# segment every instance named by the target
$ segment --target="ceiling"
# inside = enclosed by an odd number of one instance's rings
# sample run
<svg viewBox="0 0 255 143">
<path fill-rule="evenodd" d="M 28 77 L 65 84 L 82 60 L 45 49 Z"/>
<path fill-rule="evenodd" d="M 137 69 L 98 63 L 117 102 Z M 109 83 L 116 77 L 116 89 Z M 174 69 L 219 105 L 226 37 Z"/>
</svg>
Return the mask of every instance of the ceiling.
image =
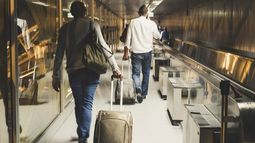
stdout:
<svg viewBox="0 0 255 143">
<path fill-rule="evenodd" d="M 167 15 L 180 11 L 184 11 L 188 8 L 193 7 L 206 0 L 158 0 L 96 0 L 96 1 L 101 3 L 117 15 L 121 17 L 126 19 L 130 19 L 138 16 L 137 12 L 140 6 L 144 4 L 151 6 L 148 8 L 152 8 L 155 15 Z M 63 0 L 63 7 L 65 8 L 69 8 L 70 3 L 75 0 Z M 91 0 L 82 0 L 88 3 L 89 6 L 91 1 Z M 159 5 L 155 4 L 159 2 L 162 1 Z M 44 1 L 46 0 L 42 0 L 40 1 Z"/>
<path fill-rule="evenodd" d="M 104 5 L 111 9 L 113 12 L 121 17 L 128 19 L 139 16 L 138 15 L 138 10 L 141 5 L 146 4 L 146 5 L 150 3 L 150 2 L 154 0 L 101 0 Z"/>
<path fill-rule="evenodd" d="M 153 13 L 156 15 L 168 15 L 173 13 L 175 12 L 188 10 L 186 9 L 189 8 L 196 6 L 201 3 L 207 0 L 163 0 L 101 0 L 103 4 L 109 7 L 114 13 L 124 18 L 130 19 L 131 18 L 136 17 L 138 16 L 137 12 L 139 8 L 142 4 L 151 5 L 149 6 L 154 8 Z M 160 2 L 158 1 L 163 1 L 158 5 L 154 5 L 154 3 Z"/>
<path fill-rule="evenodd" d="M 171 14 L 181 11 L 186 11 L 191 8 L 195 7 L 202 3 L 208 1 L 206 0 L 164 0 L 154 11 L 155 15 L 159 15 L 162 16 Z"/>
<path fill-rule="evenodd" d="M 185 10 L 187 7 L 187 1 L 189 0 L 164 0 L 154 11 L 155 14 L 158 15 L 169 15 L 167 14 L 172 13 L 179 10 Z"/>
</svg>

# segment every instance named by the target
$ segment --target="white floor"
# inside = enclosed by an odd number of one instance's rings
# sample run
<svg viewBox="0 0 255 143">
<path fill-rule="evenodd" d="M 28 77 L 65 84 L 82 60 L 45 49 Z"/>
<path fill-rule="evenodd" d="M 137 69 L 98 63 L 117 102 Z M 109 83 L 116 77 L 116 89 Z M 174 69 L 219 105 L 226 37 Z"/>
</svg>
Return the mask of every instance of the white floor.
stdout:
<svg viewBox="0 0 255 143">
<path fill-rule="evenodd" d="M 144 102 L 140 104 L 138 103 L 134 105 L 124 105 L 123 110 L 131 111 L 133 116 L 134 123 L 133 128 L 133 134 L 132 143 L 182 143 L 182 130 L 180 126 L 172 126 L 169 119 L 166 109 L 166 100 L 162 100 L 158 94 L 157 89 L 158 91 L 158 82 L 154 82 L 152 76 L 150 76 L 149 94 Z M 100 85 L 97 89 L 94 103 L 93 116 L 93 121 L 91 127 L 91 133 L 90 137 L 88 141 L 89 143 L 93 143 L 93 137 L 94 127 L 96 116 L 99 110 L 104 109 L 109 109 L 110 105 L 109 106 L 110 92 L 110 77 L 111 73 L 109 72 L 101 77 L 101 81 Z M 78 142 L 73 140 L 77 138 L 76 131 L 76 124 L 75 120 L 74 111 L 70 116 L 63 125 L 54 136 L 49 143 L 65 143 Z M 118 110 L 119 105 L 114 105 L 114 109 Z M 120 55 L 117 55 L 116 58 L 121 59 Z M 119 59 L 118 61 L 119 65 L 121 65 Z"/>
</svg>

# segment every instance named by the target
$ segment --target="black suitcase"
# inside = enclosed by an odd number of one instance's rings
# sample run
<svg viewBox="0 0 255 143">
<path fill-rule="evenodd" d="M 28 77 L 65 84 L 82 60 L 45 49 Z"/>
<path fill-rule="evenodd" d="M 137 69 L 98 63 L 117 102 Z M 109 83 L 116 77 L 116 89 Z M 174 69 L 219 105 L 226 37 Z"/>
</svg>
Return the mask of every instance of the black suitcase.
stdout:
<svg viewBox="0 0 255 143">
<path fill-rule="evenodd" d="M 123 99 L 122 101 L 123 93 L 123 82 L 121 79 L 121 90 L 120 107 L 120 111 L 114 111 L 112 110 L 113 100 L 113 89 L 114 83 L 113 78 L 112 76 L 111 85 L 111 99 L 110 104 L 111 108 L 110 111 L 104 110 L 100 110 L 97 117 L 95 126 L 94 137 L 94 143 L 131 143 L 132 141 L 132 134 L 133 120 L 131 112 L 126 111 L 122 111 L 122 105 Z"/>
</svg>

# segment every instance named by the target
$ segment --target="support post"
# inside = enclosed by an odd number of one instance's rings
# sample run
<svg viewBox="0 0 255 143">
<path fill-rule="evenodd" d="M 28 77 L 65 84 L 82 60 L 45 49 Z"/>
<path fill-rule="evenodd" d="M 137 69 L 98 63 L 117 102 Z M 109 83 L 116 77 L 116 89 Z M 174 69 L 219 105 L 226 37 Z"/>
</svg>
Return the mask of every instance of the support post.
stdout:
<svg viewBox="0 0 255 143">
<path fill-rule="evenodd" d="M 229 93 L 230 81 L 226 80 L 224 80 L 220 82 L 220 86 L 222 98 L 222 102 L 221 115 L 221 143 L 227 143 L 227 127 L 228 121 L 227 123 L 228 111 L 228 97 Z"/>
<path fill-rule="evenodd" d="M 94 13 L 95 7 L 94 9 L 95 5 L 95 0 L 91 0 L 91 10 L 90 8 L 91 12 L 91 20 L 94 21 Z"/>
<path fill-rule="evenodd" d="M 8 0 L 10 1 L 6 1 L 6 17 L 5 15 L 7 29 L 5 32 L 7 39 L 8 42 L 7 46 L 9 46 L 10 52 L 10 62 L 8 66 L 10 67 L 10 77 L 9 81 L 10 91 L 10 99 L 8 99 L 8 105 L 11 105 L 5 108 L 8 108 L 8 114 L 10 118 L 11 122 L 7 121 L 8 122 L 9 142 L 14 143 L 19 143 L 19 114 L 18 93 L 18 54 L 16 44 L 17 46 L 17 0 Z"/>
</svg>

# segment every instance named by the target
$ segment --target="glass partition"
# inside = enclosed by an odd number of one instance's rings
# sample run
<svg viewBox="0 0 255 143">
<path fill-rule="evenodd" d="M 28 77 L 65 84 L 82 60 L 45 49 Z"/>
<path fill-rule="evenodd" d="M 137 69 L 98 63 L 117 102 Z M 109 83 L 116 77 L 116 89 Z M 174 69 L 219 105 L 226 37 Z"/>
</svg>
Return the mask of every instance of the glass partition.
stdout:
<svg viewBox="0 0 255 143">
<path fill-rule="evenodd" d="M 18 53 L 19 89 L 19 110 L 21 130 L 20 137 L 21 143 L 33 142 L 49 125 L 60 112 L 60 97 L 58 93 L 54 91 L 51 85 L 52 77 L 53 59 L 54 61 L 54 53 L 56 49 L 57 25 L 57 2 L 49 0 L 44 1 L 30 0 L 18 0 L 18 17 L 17 21 L 18 35 L 18 45 L 17 43 Z"/>
<path fill-rule="evenodd" d="M 5 103 L 7 103 L 7 94 L 8 92 L 6 88 L 7 84 L 7 71 L 5 71 L 7 68 L 7 62 L 6 58 L 7 54 L 6 41 L 4 41 L 4 26 L 5 20 L 4 16 L 5 12 L 4 9 L 5 3 L 4 5 L 4 0 L 0 0 L 0 142 L 3 143 L 8 143 L 8 134 L 6 120 L 6 114 L 5 109 L 8 107 L 4 105 L 4 100 L 5 98 Z"/>
<path fill-rule="evenodd" d="M 61 93 L 63 98 L 62 103 L 63 101 L 64 109 L 73 98 L 72 97 L 72 92 L 70 87 L 69 82 L 68 76 L 66 71 L 63 67 L 62 78 Z M 72 2 L 73 1 L 63 1 L 63 24 L 64 24 L 70 21 L 71 19 L 72 21 L 71 13 L 69 12 L 70 6 Z M 66 57 L 64 56 L 63 63 L 64 68 L 66 65 Z"/>
</svg>

